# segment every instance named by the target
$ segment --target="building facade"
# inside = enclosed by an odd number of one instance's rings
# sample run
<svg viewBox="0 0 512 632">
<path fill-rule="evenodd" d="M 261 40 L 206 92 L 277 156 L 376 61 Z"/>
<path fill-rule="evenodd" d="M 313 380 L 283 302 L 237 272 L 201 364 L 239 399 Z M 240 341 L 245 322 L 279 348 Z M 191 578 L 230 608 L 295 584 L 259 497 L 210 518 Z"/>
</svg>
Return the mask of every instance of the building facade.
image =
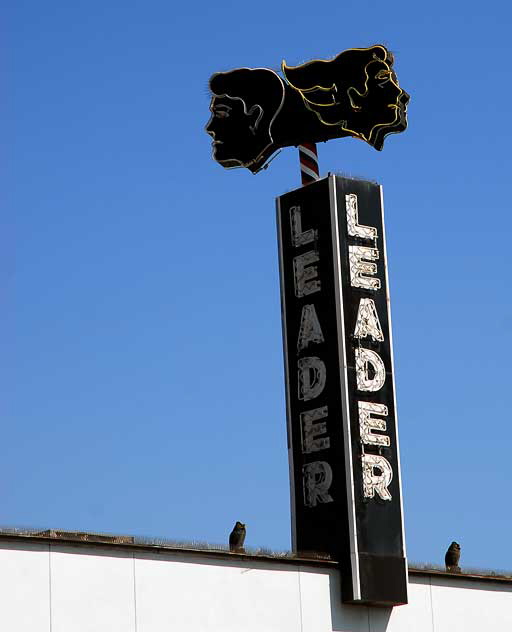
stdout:
<svg viewBox="0 0 512 632">
<path fill-rule="evenodd" d="M 488 632 L 512 630 L 512 578 L 505 578 L 450 574 L 437 571 L 409 570 L 409 604 L 393 608 L 342 605 L 340 598 L 340 571 L 336 562 L 255 555 L 232 554 L 220 551 L 189 550 L 158 546 L 144 546 L 130 542 L 130 538 L 107 543 L 79 539 L 7 534 L 0 536 L 0 630 L 13 632 L 362 632 Z"/>
</svg>

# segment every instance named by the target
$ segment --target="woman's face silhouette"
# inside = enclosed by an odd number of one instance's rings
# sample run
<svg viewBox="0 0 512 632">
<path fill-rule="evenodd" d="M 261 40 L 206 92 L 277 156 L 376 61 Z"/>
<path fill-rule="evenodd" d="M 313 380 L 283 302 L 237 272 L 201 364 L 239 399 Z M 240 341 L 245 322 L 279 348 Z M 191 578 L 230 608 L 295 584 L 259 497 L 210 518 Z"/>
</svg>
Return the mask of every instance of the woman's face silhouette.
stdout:
<svg viewBox="0 0 512 632">
<path fill-rule="evenodd" d="M 402 91 L 396 81 L 396 77 L 388 64 L 382 61 L 374 61 L 367 65 L 366 70 L 367 75 L 366 90 L 362 95 L 354 88 L 349 88 L 347 92 L 352 110 L 347 117 L 347 127 L 362 135 L 365 140 L 370 140 L 378 129 L 394 126 L 400 118 L 400 109 L 401 105 L 400 98 Z"/>
<path fill-rule="evenodd" d="M 307 109 L 313 112 L 321 124 L 329 128 L 342 130 L 369 143 L 377 149 L 381 149 L 384 138 L 389 133 L 401 131 L 406 128 L 406 107 L 410 97 L 399 87 L 396 75 L 392 68 L 393 59 L 382 46 L 376 46 L 369 49 L 352 49 L 342 52 L 332 60 L 318 60 L 295 67 L 289 67 L 283 64 L 283 71 L 292 88 L 300 93 Z"/>
</svg>

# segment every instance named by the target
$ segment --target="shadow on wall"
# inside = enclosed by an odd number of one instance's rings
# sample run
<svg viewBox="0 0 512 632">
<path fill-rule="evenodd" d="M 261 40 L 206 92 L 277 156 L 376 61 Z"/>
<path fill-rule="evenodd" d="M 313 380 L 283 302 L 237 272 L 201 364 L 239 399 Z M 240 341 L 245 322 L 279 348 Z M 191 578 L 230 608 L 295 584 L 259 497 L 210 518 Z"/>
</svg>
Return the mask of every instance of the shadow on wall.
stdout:
<svg viewBox="0 0 512 632">
<path fill-rule="evenodd" d="M 349 605 L 341 603 L 341 595 L 340 574 L 337 572 L 330 572 L 329 583 L 331 611 L 331 623 L 333 632 L 387 632 L 392 612 L 392 608 L 370 608 L 366 606 Z"/>
</svg>

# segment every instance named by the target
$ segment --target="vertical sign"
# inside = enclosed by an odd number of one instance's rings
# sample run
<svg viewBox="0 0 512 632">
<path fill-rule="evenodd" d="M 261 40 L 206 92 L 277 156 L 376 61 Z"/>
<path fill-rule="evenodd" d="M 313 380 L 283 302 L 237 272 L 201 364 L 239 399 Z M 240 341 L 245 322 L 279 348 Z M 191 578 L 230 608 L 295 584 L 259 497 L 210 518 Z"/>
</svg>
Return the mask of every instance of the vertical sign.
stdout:
<svg viewBox="0 0 512 632">
<path fill-rule="evenodd" d="M 389 606 L 407 603 L 407 565 L 405 556 L 389 301 L 381 187 L 375 183 L 332 176 L 278 197 L 277 207 L 287 402 L 287 415 L 292 508 L 293 548 L 300 553 L 327 553 L 340 561 L 343 602 Z"/>
</svg>

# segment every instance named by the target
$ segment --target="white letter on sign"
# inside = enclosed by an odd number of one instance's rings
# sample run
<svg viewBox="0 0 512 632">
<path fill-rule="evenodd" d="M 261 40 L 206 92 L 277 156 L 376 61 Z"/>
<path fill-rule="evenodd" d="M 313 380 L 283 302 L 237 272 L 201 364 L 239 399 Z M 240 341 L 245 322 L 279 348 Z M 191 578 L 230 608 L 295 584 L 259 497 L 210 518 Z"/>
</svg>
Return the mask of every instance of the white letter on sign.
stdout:
<svg viewBox="0 0 512 632">
<path fill-rule="evenodd" d="M 316 343 L 318 344 L 324 342 L 324 338 L 314 305 L 312 304 L 307 304 L 302 307 L 301 320 L 297 345 L 297 351 L 299 352 L 307 347 L 311 343 Z"/>
<path fill-rule="evenodd" d="M 330 437 L 314 438 L 318 435 L 326 433 L 326 422 L 316 423 L 313 422 L 327 417 L 328 411 L 328 407 L 324 406 L 300 414 L 300 418 L 302 430 L 303 446 L 302 450 L 304 454 L 330 448 Z"/>
<path fill-rule="evenodd" d="M 307 401 L 315 398 L 323 391 L 326 380 L 326 368 L 324 363 L 319 357 L 306 357 L 298 360 L 298 397 L 300 400 Z"/>
<path fill-rule="evenodd" d="M 317 251 L 309 251 L 301 255 L 296 256 L 293 260 L 295 287 L 295 293 L 298 298 L 311 294 L 320 290 L 321 286 L 320 280 L 316 278 L 317 276 L 317 266 L 310 265 L 320 260 Z M 375 264 L 366 264 L 370 266 Z"/>
<path fill-rule="evenodd" d="M 347 222 L 348 235 L 358 237 L 365 239 L 377 239 L 377 228 L 358 224 L 358 203 L 356 194 L 345 194 Z"/>
<path fill-rule="evenodd" d="M 292 241 L 293 245 L 297 247 L 313 242 L 317 239 L 317 230 L 312 229 L 302 232 L 301 211 L 301 206 L 292 206 L 290 209 L 290 221 Z"/>
<path fill-rule="evenodd" d="M 379 355 L 374 351 L 361 347 L 355 349 L 355 359 L 357 382 L 357 390 L 374 392 L 380 390 L 384 384 L 386 376 L 385 366 Z M 371 365 L 374 373 L 373 378 L 369 377 L 369 365 Z"/>
<path fill-rule="evenodd" d="M 390 463 L 383 457 L 379 455 L 367 454 L 362 455 L 363 477 L 363 484 L 364 496 L 367 498 L 374 498 L 375 490 L 382 500 L 391 500 L 392 498 L 388 488 L 392 480 L 393 473 Z M 375 474 L 375 469 L 380 470 L 380 473 Z"/>
<path fill-rule="evenodd" d="M 358 402 L 360 433 L 360 437 L 362 442 L 369 445 L 374 445 L 390 447 L 390 438 L 386 436 L 374 434 L 372 430 L 386 431 L 387 426 L 385 421 L 371 416 L 372 413 L 384 416 L 388 416 L 388 407 L 382 404 L 360 401 Z"/>
<path fill-rule="evenodd" d="M 318 461 L 307 464 L 303 466 L 303 482 L 304 504 L 308 507 L 314 507 L 319 503 L 326 503 L 333 502 L 333 499 L 328 492 L 333 477 L 331 468 L 327 462 L 322 461 Z"/>
<path fill-rule="evenodd" d="M 360 300 L 354 333 L 354 337 L 360 339 L 365 338 L 369 335 L 375 341 L 384 342 L 384 337 L 378 316 L 375 304 L 372 298 L 361 298 Z"/>
<path fill-rule="evenodd" d="M 363 246 L 355 246 L 349 245 L 349 259 L 351 283 L 352 286 L 370 290 L 378 290 L 381 286 L 380 279 L 370 278 L 377 273 L 377 265 L 369 262 L 379 259 L 379 252 L 376 248 L 372 248 Z"/>
</svg>

